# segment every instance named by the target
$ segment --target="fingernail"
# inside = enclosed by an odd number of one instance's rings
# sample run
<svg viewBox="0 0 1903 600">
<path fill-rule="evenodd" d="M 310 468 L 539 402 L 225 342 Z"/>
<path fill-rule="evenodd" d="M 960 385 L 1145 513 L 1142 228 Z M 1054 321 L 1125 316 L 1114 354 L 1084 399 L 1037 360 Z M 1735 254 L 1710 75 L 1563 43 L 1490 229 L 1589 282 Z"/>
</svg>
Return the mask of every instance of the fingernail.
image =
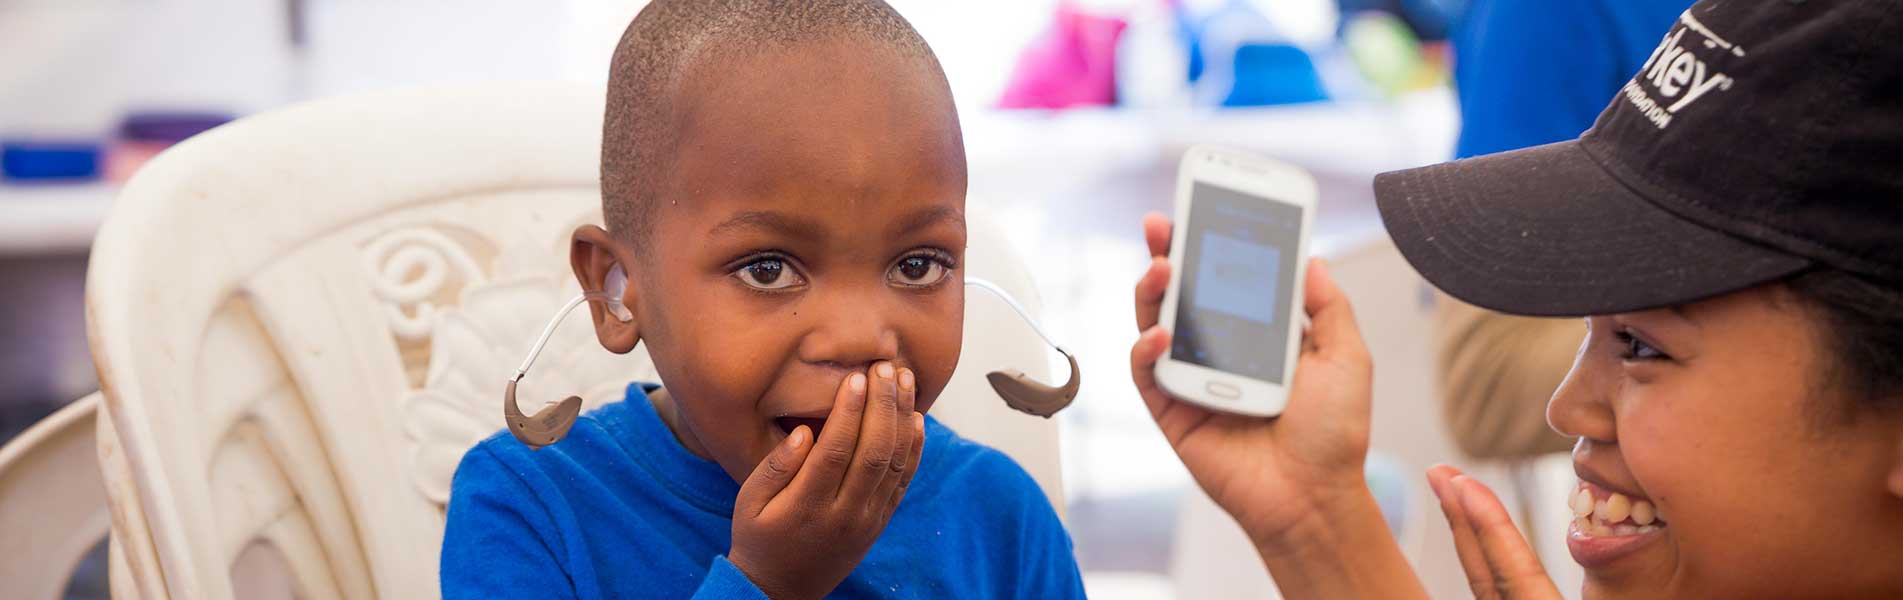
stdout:
<svg viewBox="0 0 1903 600">
<path fill-rule="evenodd" d="M 1464 475 L 1460 475 L 1449 479 L 1445 484 L 1447 493 L 1451 495 L 1463 508 L 1468 508 L 1468 494 L 1463 488 L 1462 480 L 1471 478 Z"/>
<path fill-rule="evenodd" d="M 904 369 L 899 371 L 898 376 L 898 381 L 900 389 L 906 391 L 913 391 L 915 384 L 915 374 L 909 369 Z"/>
<path fill-rule="evenodd" d="M 913 416 L 913 420 L 916 430 L 922 432 L 925 428 L 925 415 L 921 412 L 915 412 Z"/>
<path fill-rule="evenodd" d="M 853 373 L 849 378 L 849 385 L 855 393 L 863 393 L 866 389 L 867 383 L 865 374 L 859 373 Z"/>
<path fill-rule="evenodd" d="M 878 376 L 883 379 L 891 379 L 894 375 L 894 366 L 889 362 L 881 362 L 876 365 L 874 369 Z"/>
<path fill-rule="evenodd" d="M 797 449 L 804 445 L 808 430 L 807 426 L 801 425 L 789 436 L 790 448 Z"/>
</svg>

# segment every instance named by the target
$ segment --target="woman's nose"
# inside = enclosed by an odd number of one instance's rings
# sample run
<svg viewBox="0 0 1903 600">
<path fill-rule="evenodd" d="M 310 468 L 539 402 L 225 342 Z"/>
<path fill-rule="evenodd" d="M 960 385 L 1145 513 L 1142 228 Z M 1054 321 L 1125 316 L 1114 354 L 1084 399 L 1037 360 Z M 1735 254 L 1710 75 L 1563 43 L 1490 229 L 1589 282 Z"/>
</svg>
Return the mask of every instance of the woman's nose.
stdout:
<svg viewBox="0 0 1903 600">
<path fill-rule="evenodd" d="M 1601 351 L 1595 344 L 1603 344 L 1601 333 L 1595 332 L 1589 334 L 1582 343 L 1572 368 L 1552 396 L 1547 407 L 1547 419 L 1550 427 L 1563 435 L 1605 442 L 1617 441 L 1611 399 L 1619 368 L 1613 354 Z"/>
</svg>

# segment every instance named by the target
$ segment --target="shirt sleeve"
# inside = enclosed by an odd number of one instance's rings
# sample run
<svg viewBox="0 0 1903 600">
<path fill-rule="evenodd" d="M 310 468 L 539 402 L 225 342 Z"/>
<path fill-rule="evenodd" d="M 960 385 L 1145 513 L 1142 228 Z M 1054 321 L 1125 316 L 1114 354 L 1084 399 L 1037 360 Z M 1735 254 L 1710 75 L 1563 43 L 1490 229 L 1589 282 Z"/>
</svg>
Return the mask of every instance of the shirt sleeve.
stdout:
<svg viewBox="0 0 1903 600">
<path fill-rule="evenodd" d="M 998 557 L 1015 556 L 1018 564 L 1005 567 L 1016 574 L 1014 592 L 999 597 L 1054 599 L 1085 599 L 1085 591 L 1072 540 L 1048 499 L 1036 482 L 1022 467 L 1000 452 L 987 448 L 978 458 L 978 475 L 970 480 L 985 482 L 990 494 L 1009 489 L 1013 501 L 995 504 L 972 516 L 992 524 L 997 539 L 993 543 L 1015 548 L 1015 552 L 1003 551 L 988 553 Z"/>
<path fill-rule="evenodd" d="M 715 559 L 704 581 L 693 596 L 693 600 L 769 600 L 767 596 L 753 584 L 751 580 L 725 557 L 721 556 Z"/>
<path fill-rule="evenodd" d="M 514 598 L 576 599 L 574 585 L 563 566 L 559 542 L 550 540 L 542 533 L 554 530 L 548 511 L 522 478 L 508 468 L 485 444 L 471 448 L 459 465 L 453 479 L 440 564 L 441 591 L 444 599 Z"/>
<path fill-rule="evenodd" d="M 1059 599 L 1066 598 L 1082 599 L 1086 597 L 1080 570 L 1076 560 L 1073 543 L 1067 532 L 1052 510 L 1045 503 L 1044 510 L 1027 524 L 1027 567 L 1031 576 L 1026 580 L 1028 593 L 1024 597 Z M 1032 492 L 1042 499 L 1042 493 L 1033 488 Z"/>
<path fill-rule="evenodd" d="M 1590 1 L 1545 2 L 1521 0 L 1474 0 L 1455 37 L 1456 62 L 1455 67 L 1462 124 L 1455 154 L 1462 158 L 1572 139 L 1590 127 L 1631 73 L 1622 72 L 1621 59 L 1626 54 L 1605 14 Z"/>
</svg>

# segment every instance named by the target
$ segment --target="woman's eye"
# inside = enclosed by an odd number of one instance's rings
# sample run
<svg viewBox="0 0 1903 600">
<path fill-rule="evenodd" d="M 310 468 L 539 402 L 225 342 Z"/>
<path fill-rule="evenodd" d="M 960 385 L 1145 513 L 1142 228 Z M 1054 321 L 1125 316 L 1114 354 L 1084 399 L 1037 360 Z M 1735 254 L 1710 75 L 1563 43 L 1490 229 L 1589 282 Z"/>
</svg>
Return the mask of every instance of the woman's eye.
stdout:
<svg viewBox="0 0 1903 600">
<path fill-rule="evenodd" d="M 1628 332 L 1621 331 L 1615 334 L 1622 346 L 1621 358 L 1628 361 L 1669 359 L 1670 357 L 1646 342 Z"/>
<path fill-rule="evenodd" d="M 912 287 L 926 287 L 936 284 L 946 278 L 952 270 L 945 260 L 932 256 L 918 255 L 904 258 L 894 265 L 889 276 L 891 281 L 900 285 Z"/>
<path fill-rule="evenodd" d="M 775 290 L 793 287 L 803 283 L 803 279 L 780 258 L 763 258 L 743 265 L 734 272 L 734 276 L 747 285 L 756 289 Z"/>
</svg>

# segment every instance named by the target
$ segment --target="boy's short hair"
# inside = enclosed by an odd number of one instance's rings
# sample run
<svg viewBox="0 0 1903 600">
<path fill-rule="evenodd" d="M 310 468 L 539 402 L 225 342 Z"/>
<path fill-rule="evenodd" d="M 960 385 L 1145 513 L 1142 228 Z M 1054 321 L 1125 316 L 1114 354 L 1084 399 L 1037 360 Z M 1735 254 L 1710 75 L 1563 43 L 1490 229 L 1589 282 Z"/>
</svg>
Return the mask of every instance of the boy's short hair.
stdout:
<svg viewBox="0 0 1903 600">
<path fill-rule="evenodd" d="M 638 249 L 646 246 L 657 176 L 667 170 L 677 145 L 680 85 L 695 67 L 803 43 L 850 37 L 866 43 L 866 51 L 886 51 L 921 60 L 942 82 L 943 72 L 926 42 L 901 15 L 881 0 L 655 0 L 642 9 L 621 37 L 610 66 L 602 140 L 601 179 L 604 220 L 609 230 Z"/>
</svg>

